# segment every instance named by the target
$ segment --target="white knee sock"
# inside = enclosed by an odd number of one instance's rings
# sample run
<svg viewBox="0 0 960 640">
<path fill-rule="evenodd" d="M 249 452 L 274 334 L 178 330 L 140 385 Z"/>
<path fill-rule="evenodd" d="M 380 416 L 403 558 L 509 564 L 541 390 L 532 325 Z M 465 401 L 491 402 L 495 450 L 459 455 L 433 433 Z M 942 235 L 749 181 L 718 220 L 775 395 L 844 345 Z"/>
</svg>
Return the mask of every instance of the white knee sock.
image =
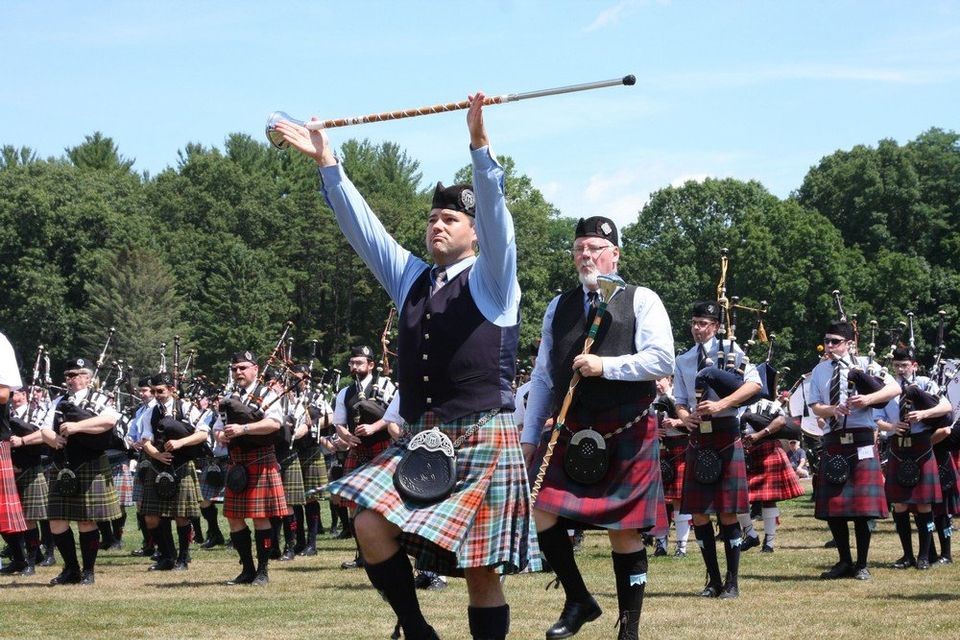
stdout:
<svg viewBox="0 0 960 640">
<path fill-rule="evenodd" d="M 779 521 L 780 512 L 778 507 L 764 507 L 762 510 L 762 516 L 764 524 L 765 543 L 772 547 L 774 542 Z"/>
<path fill-rule="evenodd" d="M 749 513 L 744 513 L 740 514 L 737 514 L 737 518 L 740 524 L 744 536 L 748 536 L 752 538 L 759 538 L 759 536 L 753 527 L 752 520 Z"/>
<path fill-rule="evenodd" d="M 674 514 L 674 522 L 676 529 L 676 533 L 677 545 L 680 550 L 686 551 L 687 542 L 691 528 L 691 516 L 688 514 L 683 514 L 676 512 Z"/>
</svg>

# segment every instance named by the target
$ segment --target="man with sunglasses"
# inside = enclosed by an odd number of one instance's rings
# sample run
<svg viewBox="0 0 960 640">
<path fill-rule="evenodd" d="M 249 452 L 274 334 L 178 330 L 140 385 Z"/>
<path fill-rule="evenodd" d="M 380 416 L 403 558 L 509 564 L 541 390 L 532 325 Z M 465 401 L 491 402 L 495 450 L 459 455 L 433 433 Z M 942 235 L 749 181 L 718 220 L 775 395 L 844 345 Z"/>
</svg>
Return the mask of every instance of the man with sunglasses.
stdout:
<svg viewBox="0 0 960 640">
<path fill-rule="evenodd" d="M 648 408 L 657 394 L 654 381 L 673 372 L 674 347 L 670 322 L 659 296 L 648 288 L 628 285 L 609 299 L 590 353 L 582 354 L 587 332 L 597 315 L 600 300 L 598 276 L 617 274 L 620 256 L 618 228 L 608 217 L 596 216 L 578 221 L 574 234 L 573 261 L 580 284 L 550 301 L 543 319 L 540 348 L 528 398 L 521 441 L 529 461 L 528 474 L 532 483 L 537 476 L 553 429 L 545 427 L 549 418 L 557 416 L 575 372 L 581 377 L 533 510 L 541 550 L 564 590 L 565 602 L 558 620 L 545 632 L 548 640 L 573 637 L 585 623 L 600 617 L 602 611 L 586 586 L 575 559 L 567 527 L 597 528 L 608 531 L 618 603 L 619 638 L 637 638 L 649 562 L 641 533 L 658 525 L 664 534 L 667 528 L 660 464 L 656 413 Z M 600 438 L 609 454 L 608 470 L 589 485 L 566 474 L 565 456 L 575 455 L 573 437 Z"/>
<path fill-rule="evenodd" d="M 820 579 L 836 579 L 850 577 L 860 580 L 870 580 L 867 564 L 871 535 L 868 520 L 887 517 L 887 504 L 876 441 L 877 424 L 871 407 L 883 405 L 900 394 L 900 386 L 891 378 L 886 378 L 878 389 L 871 393 L 856 393 L 855 381 L 862 373 L 863 362 L 852 359 L 850 352 L 854 331 L 849 323 L 838 321 L 827 326 L 824 335 L 825 358 L 812 371 L 807 402 L 813 412 L 825 420 L 820 467 L 817 478 L 815 517 L 827 521 L 837 546 L 839 561 L 829 570 L 822 573 Z M 854 521 L 857 553 L 855 565 L 851 556 L 849 520 Z M 844 473 L 831 473 L 833 456 Z"/>
</svg>

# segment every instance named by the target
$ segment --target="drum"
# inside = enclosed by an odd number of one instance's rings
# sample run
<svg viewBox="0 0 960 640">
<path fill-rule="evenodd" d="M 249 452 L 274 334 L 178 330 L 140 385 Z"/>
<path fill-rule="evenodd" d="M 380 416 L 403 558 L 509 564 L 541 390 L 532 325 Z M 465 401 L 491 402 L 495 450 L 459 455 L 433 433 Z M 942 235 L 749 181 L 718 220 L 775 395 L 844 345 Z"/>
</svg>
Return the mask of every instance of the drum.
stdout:
<svg viewBox="0 0 960 640">
<path fill-rule="evenodd" d="M 813 413 L 807 403 L 810 381 L 808 377 L 804 377 L 802 384 L 795 385 L 795 392 L 790 396 L 789 407 L 789 413 L 791 417 L 799 419 L 801 432 L 813 438 L 819 439 L 823 434 L 823 430 L 818 424 L 817 418 Z"/>
</svg>

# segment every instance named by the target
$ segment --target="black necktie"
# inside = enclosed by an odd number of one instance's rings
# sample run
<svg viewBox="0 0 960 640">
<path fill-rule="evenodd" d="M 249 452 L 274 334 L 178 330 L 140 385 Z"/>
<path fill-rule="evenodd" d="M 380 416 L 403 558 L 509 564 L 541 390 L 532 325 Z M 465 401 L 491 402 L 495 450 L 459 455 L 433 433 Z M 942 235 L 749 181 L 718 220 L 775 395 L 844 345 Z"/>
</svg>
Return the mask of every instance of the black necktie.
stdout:
<svg viewBox="0 0 960 640">
<path fill-rule="evenodd" d="M 445 267 L 438 267 L 435 272 L 434 275 L 433 291 L 434 293 L 444 286 L 447 281 L 447 275 Z"/>
<path fill-rule="evenodd" d="M 830 403 L 835 406 L 840 404 L 840 363 L 837 361 L 833 361 L 833 370 L 830 382 Z M 831 418 L 831 426 L 835 428 L 838 424 L 838 421 L 836 417 Z"/>
<path fill-rule="evenodd" d="M 594 321 L 599 304 L 599 296 L 597 291 L 587 291 L 587 325 L 590 325 Z"/>
<path fill-rule="evenodd" d="M 705 349 L 703 344 L 698 344 L 698 351 L 697 370 L 699 371 L 705 368 L 706 364 L 706 354 Z"/>
</svg>

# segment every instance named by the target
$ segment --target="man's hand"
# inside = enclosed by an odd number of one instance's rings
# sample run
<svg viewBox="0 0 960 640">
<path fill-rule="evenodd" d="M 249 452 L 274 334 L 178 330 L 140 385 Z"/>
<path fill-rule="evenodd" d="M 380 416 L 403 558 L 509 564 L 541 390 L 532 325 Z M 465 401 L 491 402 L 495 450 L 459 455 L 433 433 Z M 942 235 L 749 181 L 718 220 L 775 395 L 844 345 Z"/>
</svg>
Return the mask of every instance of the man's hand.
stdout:
<svg viewBox="0 0 960 640">
<path fill-rule="evenodd" d="M 850 411 L 847 405 L 843 404 L 837 405 L 831 405 L 830 409 L 833 416 L 839 418 L 849 415 Z"/>
<path fill-rule="evenodd" d="M 173 458 L 173 454 L 169 452 L 161 452 L 157 451 L 154 455 L 153 453 L 151 457 L 160 462 L 167 465 L 171 464 Z"/>
<path fill-rule="evenodd" d="M 871 402 L 871 393 L 866 395 L 853 395 L 849 397 L 847 402 L 848 406 L 857 409 L 865 409 Z"/>
<path fill-rule="evenodd" d="M 471 140 L 471 148 L 478 149 L 489 145 L 489 140 L 484 125 L 482 108 L 485 97 L 483 91 L 478 91 L 476 94 L 467 96 L 470 104 L 467 114 L 467 122 Z"/>
<path fill-rule="evenodd" d="M 911 423 L 915 422 L 919 422 L 929 417 L 929 412 L 926 410 L 915 410 L 907 413 L 906 417 L 906 421 Z"/>
<path fill-rule="evenodd" d="M 359 446 L 361 444 L 361 440 L 355 435 L 350 433 L 345 425 L 335 425 L 336 432 L 338 436 L 339 440 L 351 447 Z"/>
<path fill-rule="evenodd" d="M 573 369 L 580 372 L 581 377 L 599 377 L 603 375 L 603 365 L 600 357 L 593 354 L 582 354 L 575 356 L 573 362 Z"/>
<path fill-rule="evenodd" d="M 376 433 L 386 426 L 383 421 L 379 421 L 372 424 L 361 424 L 356 427 L 355 432 L 356 436 L 363 437 L 368 437 Z"/>
<path fill-rule="evenodd" d="M 178 440 L 169 440 L 165 442 L 164 449 L 167 452 L 173 452 L 181 448 L 182 448 L 182 443 Z"/>
<path fill-rule="evenodd" d="M 903 421 L 899 421 L 893 424 L 895 433 L 899 435 L 904 435 L 909 433 L 911 427 L 909 423 Z"/>
<path fill-rule="evenodd" d="M 679 421 L 680 425 L 690 431 L 696 430 L 699 427 L 700 419 L 698 415 L 694 413 L 687 413 L 683 414 L 680 414 Z"/>
<path fill-rule="evenodd" d="M 234 438 L 243 434 L 243 425 L 233 424 L 232 423 L 224 426 L 222 432 L 224 439 L 228 442 Z"/>
<path fill-rule="evenodd" d="M 529 469 L 532 464 L 534 455 L 536 451 L 536 445 L 529 443 L 522 443 L 521 446 L 524 459 L 526 467 Z"/>
<path fill-rule="evenodd" d="M 696 412 L 701 415 L 714 415 L 723 411 L 729 408 L 725 401 L 722 399 L 714 401 L 705 400 L 698 403 Z"/>
<path fill-rule="evenodd" d="M 77 422 L 63 422 L 60 427 L 59 431 L 59 435 L 66 438 L 75 433 L 78 433 L 77 426 Z"/>
<path fill-rule="evenodd" d="M 324 130 L 313 131 L 289 121 L 281 120 L 275 126 L 277 131 L 282 134 L 285 141 L 298 151 L 314 159 L 319 166 L 326 167 L 337 164 L 336 158 L 330 149 L 328 136 Z M 312 117 L 311 122 L 320 120 L 316 117 Z"/>
</svg>

